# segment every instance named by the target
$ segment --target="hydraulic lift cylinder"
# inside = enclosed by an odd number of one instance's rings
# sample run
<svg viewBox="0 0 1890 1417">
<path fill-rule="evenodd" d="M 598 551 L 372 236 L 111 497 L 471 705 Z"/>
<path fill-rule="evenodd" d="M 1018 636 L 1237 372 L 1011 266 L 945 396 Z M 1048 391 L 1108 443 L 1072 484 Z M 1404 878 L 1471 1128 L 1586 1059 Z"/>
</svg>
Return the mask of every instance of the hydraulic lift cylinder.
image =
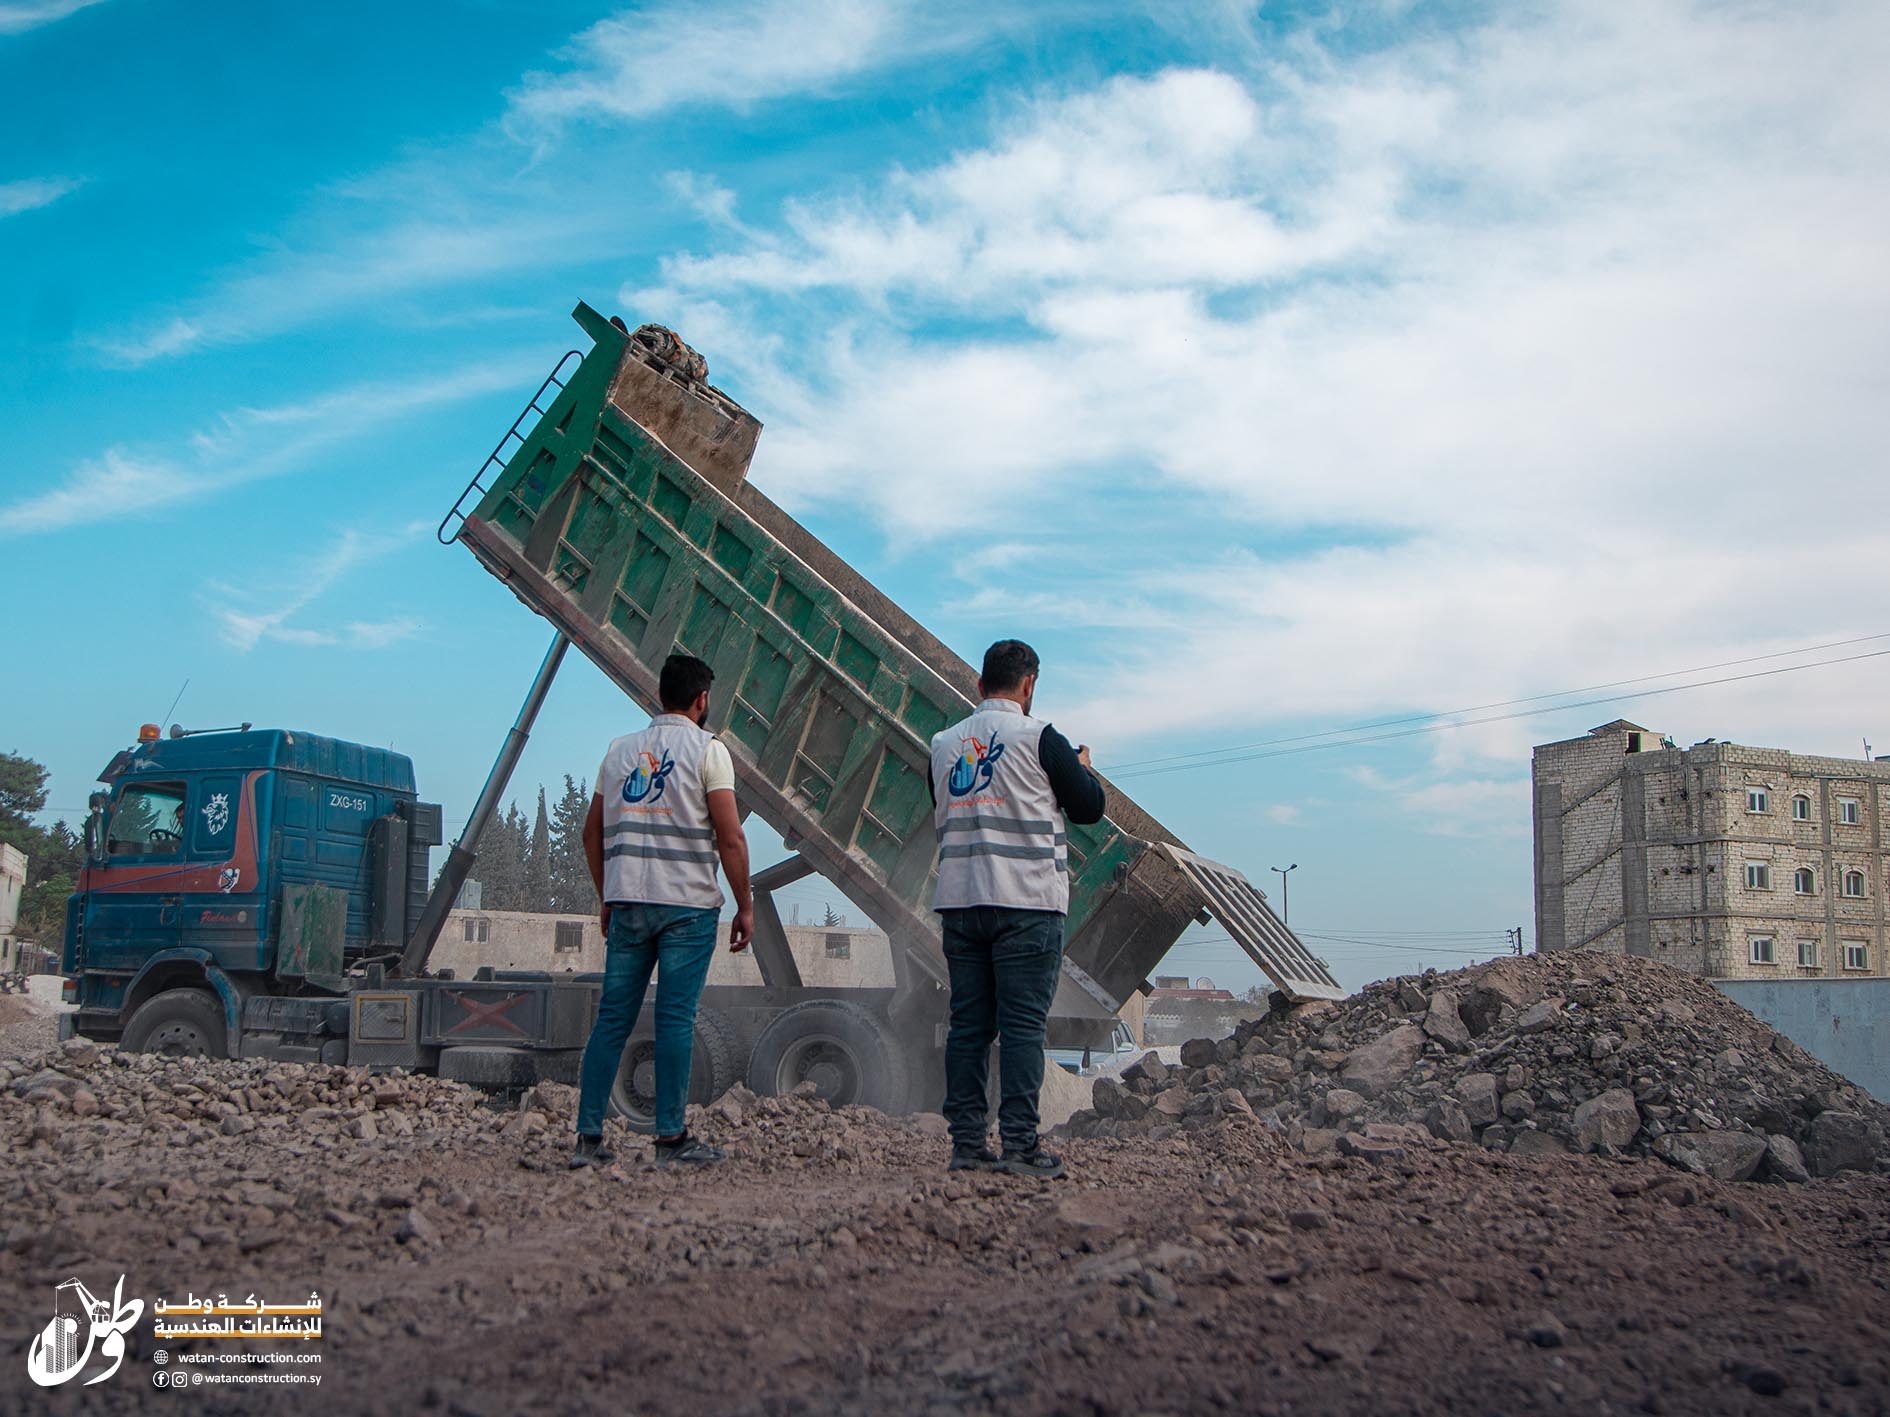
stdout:
<svg viewBox="0 0 1890 1417">
<path fill-rule="evenodd" d="M 571 642 L 561 633 L 556 633 L 466 823 L 424 905 L 412 938 L 407 943 L 399 963 L 399 974 L 411 977 L 423 970 L 453 906 L 476 861 L 479 840 L 495 814 L 528 739 L 532 726 Z"/>
</svg>

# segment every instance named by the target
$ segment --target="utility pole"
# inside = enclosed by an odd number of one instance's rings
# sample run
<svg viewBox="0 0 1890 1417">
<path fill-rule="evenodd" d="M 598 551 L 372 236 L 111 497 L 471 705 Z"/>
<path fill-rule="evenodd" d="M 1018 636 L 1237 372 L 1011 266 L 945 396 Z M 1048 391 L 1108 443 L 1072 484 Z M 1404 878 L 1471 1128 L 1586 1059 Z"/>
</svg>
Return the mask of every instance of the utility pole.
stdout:
<svg viewBox="0 0 1890 1417">
<path fill-rule="evenodd" d="M 1507 941 L 1513 946 L 1514 953 L 1519 957 L 1524 954 L 1523 927 L 1519 926 L 1505 932 Z"/>
<path fill-rule="evenodd" d="M 1281 877 L 1282 899 L 1282 908 L 1281 915 L 1282 923 L 1290 923 L 1287 875 L 1292 871 L 1298 869 L 1298 863 L 1292 863 L 1286 868 L 1268 868 Z"/>
</svg>

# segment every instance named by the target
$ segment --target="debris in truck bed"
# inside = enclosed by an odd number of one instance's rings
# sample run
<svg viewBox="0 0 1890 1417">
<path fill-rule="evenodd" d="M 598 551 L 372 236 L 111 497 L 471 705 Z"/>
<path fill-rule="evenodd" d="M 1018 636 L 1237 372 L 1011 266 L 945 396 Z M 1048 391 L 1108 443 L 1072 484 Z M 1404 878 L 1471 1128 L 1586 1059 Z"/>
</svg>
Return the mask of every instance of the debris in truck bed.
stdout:
<svg viewBox="0 0 1890 1417">
<path fill-rule="evenodd" d="M 449 1081 L 301 1064 L 156 1060 L 81 1042 L 6 1063 L 0 1120 L 10 1182 L 0 1239 L 0 1395 L 26 1403 L 25 1351 L 55 1286 L 75 1274 L 140 1295 L 314 1289 L 327 1301 L 319 1406 L 358 1412 L 784 1413 L 1435 1413 L 1883 1411 L 1890 1383 L 1880 1298 L 1890 1279 L 1890 1177 L 1850 1172 L 1789 1189 L 1730 1185 L 1633 1155 L 1519 1155 L 1416 1135 L 1311 1157 L 1231 1100 L 1211 1121 L 1172 1134 L 1068 1141 L 1069 1181 L 1050 1183 L 945 1171 L 941 1120 L 734 1092 L 690 1119 L 732 1156 L 704 1173 L 654 1170 L 644 1146 L 610 1123 L 620 1162 L 602 1171 L 565 1171 L 571 1089 L 545 1083 L 502 1105 Z M 146 1410 L 156 1366 L 147 1322 L 114 1381 L 80 1391 L 88 1412 Z M 309 1393 L 251 1389 L 205 1396 L 206 1411 L 309 1411 Z"/>
<path fill-rule="evenodd" d="M 1583 1152 L 1650 1154 L 1683 1169 L 1725 1180 L 1799 1180 L 1880 1165 L 1890 1111 L 1704 981 L 1644 959 L 1567 952 L 1501 960 L 1475 968 L 1382 981 L 1341 1002 L 1277 1009 L 1220 1040 L 1192 1039 L 1173 1068 L 1150 1056 L 1094 1086 L 1093 1108 L 1074 1115 L 1067 1130 L 1076 1136 L 1159 1137 L 1202 1127 L 1229 1113 L 1254 1112 L 1305 1151 L 1367 1154 L 1400 1146 L 1414 1133 L 1516 1153 Z"/>
</svg>

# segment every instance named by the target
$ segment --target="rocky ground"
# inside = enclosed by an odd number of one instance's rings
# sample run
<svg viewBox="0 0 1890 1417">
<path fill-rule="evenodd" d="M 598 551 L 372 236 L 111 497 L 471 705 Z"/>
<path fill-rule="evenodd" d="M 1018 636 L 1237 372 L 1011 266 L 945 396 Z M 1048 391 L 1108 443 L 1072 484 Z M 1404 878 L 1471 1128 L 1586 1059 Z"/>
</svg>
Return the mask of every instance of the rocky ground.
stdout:
<svg viewBox="0 0 1890 1417">
<path fill-rule="evenodd" d="M 1160 1137 L 1211 1125 L 1218 1116 L 1252 1113 L 1306 1153 L 1367 1153 L 1428 1135 L 1522 1155 L 1575 1152 L 1647 1154 L 1713 1179 L 1793 1182 L 1886 1165 L 1886 1109 L 1707 983 L 1650 961 L 1570 952 L 1383 981 L 1342 1002 L 1278 1009 L 1221 1040 L 1197 1039 L 1183 1046 L 1178 1067 L 1148 1057 L 1093 1087 L 1093 1107 L 1071 1117 L 1068 1130 L 1076 1136 Z"/>
<path fill-rule="evenodd" d="M 709 1173 L 655 1171 L 641 1142 L 619 1134 L 620 1163 L 602 1172 L 565 1171 L 571 1090 L 547 1085 L 502 1108 L 455 1084 L 320 1066 L 161 1060 L 78 1044 L 0 1063 L 0 1142 L 8 1158 L 8 1205 L 0 1225 L 0 1411 L 45 1401 L 25 1380 L 26 1345 L 50 1316 L 54 1286 L 74 1274 L 107 1291 L 119 1273 L 148 1306 L 123 1371 L 103 1385 L 58 1393 L 60 1407 L 109 1413 L 180 1402 L 210 1412 L 328 1409 L 365 1412 L 1068 1413 L 1883 1413 L 1890 1409 L 1890 1177 L 1853 1171 L 1792 1186 L 1723 1182 L 1617 1145 L 1610 1156 L 1512 1150 L 1401 1128 L 1305 1152 L 1309 1127 L 1229 1104 L 1141 1134 L 1070 1139 L 1071 1178 L 1058 1184 L 946 1173 L 937 1117 L 899 1120 L 807 1100 L 728 1095 L 696 1118 L 732 1155 Z M 302 1294 L 313 1288 L 327 1304 L 320 1391 L 231 1388 L 156 1396 L 149 1301 L 189 1293 Z M 1199 1066 L 1172 1080 L 1192 1098 L 1231 1090 Z"/>
</svg>

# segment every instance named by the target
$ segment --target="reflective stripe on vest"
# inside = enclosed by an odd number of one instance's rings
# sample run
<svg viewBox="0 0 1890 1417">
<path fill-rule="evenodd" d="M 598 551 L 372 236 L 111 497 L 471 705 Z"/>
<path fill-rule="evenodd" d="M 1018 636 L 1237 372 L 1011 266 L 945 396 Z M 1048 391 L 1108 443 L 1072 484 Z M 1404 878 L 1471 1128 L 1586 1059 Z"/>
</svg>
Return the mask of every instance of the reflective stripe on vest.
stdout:
<svg viewBox="0 0 1890 1417">
<path fill-rule="evenodd" d="M 605 898 L 610 903 L 635 902 L 719 909 L 724 899 L 717 875 L 718 856 L 700 768 L 712 736 L 681 715 L 660 715 L 644 731 L 615 740 L 608 749 L 602 774 Z"/>
<path fill-rule="evenodd" d="M 1026 716 L 1009 700 L 985 700 L 969 718 L 932 739 L 932 777 L 936 799 L 935 822 L 940 844 L 935 910 L 987 905 L 1068 912 L 1068 885 L 1065 823 L 1038 751 L 1045 724 Z"/>
</svg>

